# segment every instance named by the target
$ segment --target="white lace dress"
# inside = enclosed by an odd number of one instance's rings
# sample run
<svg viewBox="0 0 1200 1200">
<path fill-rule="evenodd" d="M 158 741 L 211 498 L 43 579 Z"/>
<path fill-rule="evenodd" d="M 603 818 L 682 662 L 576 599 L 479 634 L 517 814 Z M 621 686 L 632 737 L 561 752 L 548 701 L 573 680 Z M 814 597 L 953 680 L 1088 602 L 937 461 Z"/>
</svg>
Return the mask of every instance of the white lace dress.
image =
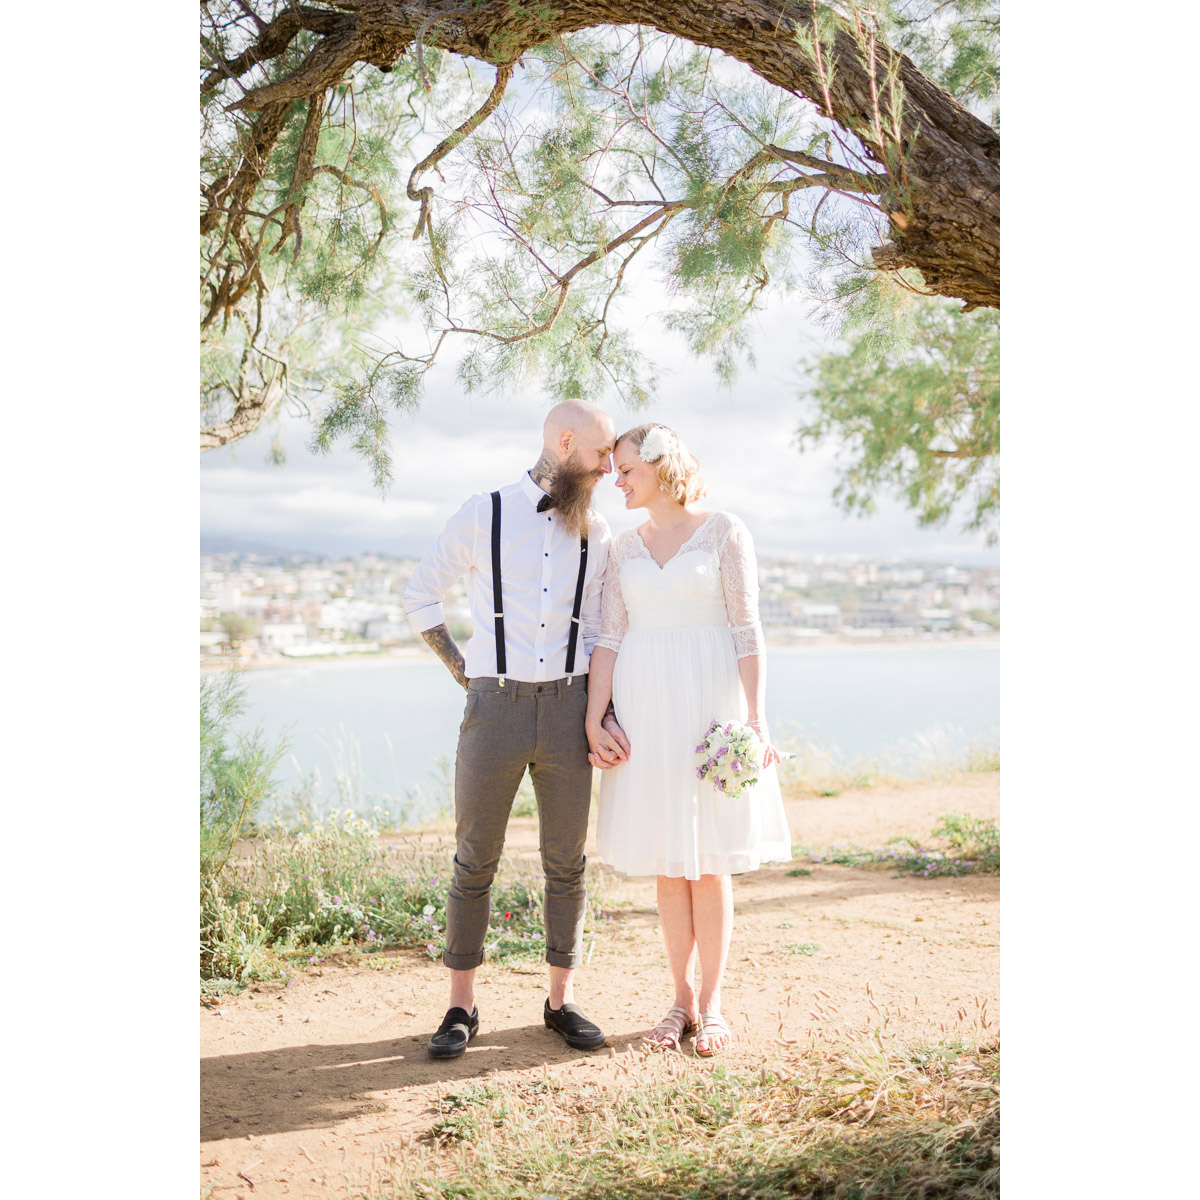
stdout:
<svg viewBox="0 0 1200 1200">
<path fill-rule="evenodd" d="M 763 652 L 756 567 L 750 536 L 742 521 L 728 513 L 713 512 L 662 568 L 654 561 L 636 529 L 622 532 L 611 543 L 603 594 L 601 631 L 596 644 L 617 651 L 613 682 L 614 710 L 631 743 L 630 761 L 601 773 L 597 835 L 598 854 L 615 869 L 629 875 L 661 875 L 698 879 L 701 874 L 735 874 L 791 859 L 791 843 L 775 767 L 768 768 L 755 786 L 733 800 L 697 777 L 697 747 L 711 720 L 746 719 L 747 710 L 736 659 Z"/>
</svg>

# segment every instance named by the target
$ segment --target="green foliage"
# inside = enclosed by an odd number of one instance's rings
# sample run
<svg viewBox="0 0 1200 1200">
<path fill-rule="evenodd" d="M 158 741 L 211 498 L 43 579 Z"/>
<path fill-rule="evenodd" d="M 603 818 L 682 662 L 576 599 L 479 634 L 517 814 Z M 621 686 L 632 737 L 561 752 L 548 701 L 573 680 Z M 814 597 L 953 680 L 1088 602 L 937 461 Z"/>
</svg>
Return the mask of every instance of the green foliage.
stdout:
<svg viewBox="0 0 1200 1200">
<path fill-rule="evenodd" d="M 201 233 L 201 417 L 210 426 L 228 418 L 240 401 L 258 394 L 270 397 L 273 414 L 285 403 L 302 412 L 310 398 L 354 371 L 367 369 L 378 357 L 362 334 L 397 308 L 395 296 L 384 300 L 396 273 L 387 241 L 404 202 L 399 169 L 411 138 L 420 132 L 425 120 L 415 105 L 423 96 L 412 63 L 402 62 L 390 76 L 365 67 L 343 81 L 327 95 L 313 159 L 315 173 L 297 186 L 295 172 L 309 114 L 308 102 L 292 101 L 270 153 L 264 175 L 241 206 L 224 190 L 243 166 L 245 141 L 253 138 L 254 114 L 228 110 L 243 92 L 224 79 L 202 99 L 201 187 L 217 204 L 222 217 Z M 202 31 L 207 41 L 202 67 L 206 70 L 246 49 L 254 32 L 241 7 L 219 0 L 205 7 Z M 316 43 L 313 34 L 300 32 L 286 52 L 242 75 L 242 85 L 268 83 L 298 68 Z M 259 1 L 255 10 L 268 21 L 286 5 Z M 230 296 L 244 279 L 244 299 L 231 305 Z M 437 78 L 437 55 L 426 56 L 427 71 Z"/>
<path fill-rule="evenodd" d="M 841 393 L 864 378 L 882 326 L 860 318 L 889 290 L 871 265 L 869 249 L 887 236 L 887 213 L 906 208 L 906 146 L 895 140 L 905 97 L 887 74 L 872 119 L 859 128 L 833 128 L 808 99 L 768 84 L 740 61 L 643 28 L 605 27 L 554 37 L 523 53 L 507 97 L 469 136 L 451 133 L 488 100 L 493 71 L 430 47 L 423 53 L 428 90 L 410 53 L 386 73 L 359 64 L 330 92 L 317 125 L 307 101 L 291 102 L 266 156 L 267 172 L 242 204 L 228 190 L 260 129 L 257 115 L 232 107 L 244 91 L 297 71 L 320 38 L 302 30 L 284 52 L 223 80 L 222 70 L 257 38 L 259 26 L 289 8 L 284 0 L 216 1 L 204 7 L 204 67 L 217 81 L 203 99 L 202 180 L 208 205 L 201 257 L 202 414 L 216 424 L 239 405 L 320 409 L 312 443 L 318 451 L 347 443 L 365 459 L 381 489 L 393 479 L 389 423 L 420 406 L 426 372 L 449 355 L 459 384 L 469 392 L 542 387 L 552 399 L 618 397 L 633 410 L 647 403 L 657 386 L 654 368 L 635 335 L 644 315 L 626 311 L 621 295 L 658 274 L 669 297 L 668 323 L 728 386 L 752 353 L 750 317 L 774 298 L 807 286 L 825 300 L 834 325 L 843 318 L 853 368 L 839 375 L 830 361 L 820 369 L 820 411 L 804 430 L 801 445 L 879 419 L 880 433 L 861 441 L 838 496 L 847 507 L 866 513 L 880 491 L 900 490 L 926 523 L 944 521 L 952 508 L 974 505 L 968 528 L 985 528 L 997 503 L 985 449 L 969 460 L 941 457 L 947 435 L 965 446 L 949 418 L 907 414 L 885 394 L 870 413 L 856 414 Z M 815 24 L 793 31 L 829 75 L 840 69 L 834 47 L 840 28 L 866 48 L 890 42 L 936 82 L 964 101 L 994 112 L 999 91 L 995 0 L 896 0 L 869 8 L 854 0 L 818 5 Z M 919 315 L 889 301 L 898 342 L 913 348 L 904 369 L 914 373 L 922 343 L 934 371 L 944 338 Z M 408 174 L 434 136 L 450 147 L 413 185 L 433 190 L 430 219 L 411 240 L 419 210 L 407 193 Z M 886 163 L 887 197 L 813 182 L 819 170 L 876 172 Z M 984 400 L 966 448 L 988 445 L 994 423 Z M 803 168 L 767 150 L 786 146 L 813 158 Z M 528 19 L 548 23 L 551 7 L 523 6 Z M 954 365 L 967 366 L 968 334 Z M 296 170 L 312 146 L 312 171 Z M 911 271 L 901 283 L 922 288 Z"/>
<path fill-rule="evenodd" d="M 279 974 L 282 958 L 348 947 L 370 950 L 389 948 L 419 949 L 436 958 L 444 946 L 450 851 L 410 838 L 398 843 L 381 840 L 375 823 L 349 809 L 332 813 L 320 822 L 302 818 L 294 828 L 279 819 L 260 831 L 241 861 L 202 891 L 202 977 L 228 977 L 240 981 Z M 538 960 L 545 951 L 543 883 L 539 874 L 504 863 L 494 885 L 486 952 L 495 961 Z M 587 928 L 591 928 L 600 900 L 590 900 Z"/>
<path fill-rule="evenodd" d="M 811 416 L 797 431 L 800 448 L 829 439 L 844 445 L 846 459 L 833 495 L 848 511 L 871 513 L 881 490 L 899 495 L 917 513 L 920 525 L 944 524 L 954 512 L 965 510 L 964 529 L 983 529 L 993 541 L 999 502 L 999 317 L 992 309 L 966 314 L 943 300 L 917 299 L 879 281 L 855 299 L 847 322 L 845 352 L 823 354 L 808 364 L 814 380 L 807 401 Z"/>
<path fill-rule="evenodd" d="M 921 71 L 998 129 L 999 125 L 999 5 L 997 0 L 891 0 L 877 5 L 888 42 L 897 50 L 911 58 Z"/>
<path fill-rule="evenodd" d="M 286 746 L 282 740 L 274 750 L 267 749 L 258 732 L 233 735 L 232 725 L 245 709 L 245 692 L 235 671 L 203 674 L 200 683 L 200 860 L 202 880 L 218 875 L 228 860 L 235 842 L 254 815 L 259 804 L 271 795 L 273 772 Z"/>
<path fill-rule="evenodd" d="M 907 837 L 894 838 L 885 847 L 836 846 L 827 851 L 804 850 L 805 859 L 813 863 L 856 867 L 885 866 L 895 870 L 896 874 L 926 877 L 957 876 L 980 873 L 998 874 L 1000 869 L 999 830 L 994 820 L 968 817 L 962 814 L 947 814 L 930 835 L 945 842 L 945 847 L 925 847 Z"/>
<path fill-rule="evenodd" d="M 821 947 L 819 943 L 804 942 L 806 943 L 795 943 L 782 945 L 779 949 L 782 953 L 797 955 L 812 956 L 819 952 Z M 789 872 L 789 874 L 794 874 L 797 872 Z"/>
<path fill-rule="evenodd" d="M 257 637 L 261 629 L 261 619 L 250 615 L 231 612 L 222 612 L 218 617 L 218 624 L 226 633 L 231 643 L 236 644 Z"/>
<path fill-rule="evenodd" d="M 982 872 L 998 873 L 1000 869 L 1000 850 L 999 831 L 995 821 L 987 819 L 973 818 L 961 813 L 946 814 L 932 832 L 932 836 L 944 839 L 948 845 L 947 854 L 957 859 L 972 861 L 979 864 L 977 869 Z"/>
</svg>

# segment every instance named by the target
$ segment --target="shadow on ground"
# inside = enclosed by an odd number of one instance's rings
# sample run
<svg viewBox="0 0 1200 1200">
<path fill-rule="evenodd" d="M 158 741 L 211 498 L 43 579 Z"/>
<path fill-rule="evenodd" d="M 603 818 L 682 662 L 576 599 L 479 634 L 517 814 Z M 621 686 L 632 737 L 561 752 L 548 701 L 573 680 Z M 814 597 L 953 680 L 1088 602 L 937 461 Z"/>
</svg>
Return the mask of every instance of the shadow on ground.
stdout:
<svg viewBox="0 0 1200 1200">
<path fill-rule="evenodd" d="M 610 1046 L 621 1052 L 640 1041 L 645 1029 L 607 1037 L 607 1046 L 591 1053 L 572 1050 L 545 1028 L 527 1026 L 481 1032 L 461 1058 L 444 1063 L 429 1060 L 427 1050 L 429 1033 L 364 1043 L 295 1046 L 244 1054 L 201 1059 L 201 1141 L 330 1126 L 338 1121 L 384 1109 L 382 1093 L 434 1083 L 449 1085 L 475 1080 L 494 1071 L 521 1069 L 608 1055 Z"/>
</svg>

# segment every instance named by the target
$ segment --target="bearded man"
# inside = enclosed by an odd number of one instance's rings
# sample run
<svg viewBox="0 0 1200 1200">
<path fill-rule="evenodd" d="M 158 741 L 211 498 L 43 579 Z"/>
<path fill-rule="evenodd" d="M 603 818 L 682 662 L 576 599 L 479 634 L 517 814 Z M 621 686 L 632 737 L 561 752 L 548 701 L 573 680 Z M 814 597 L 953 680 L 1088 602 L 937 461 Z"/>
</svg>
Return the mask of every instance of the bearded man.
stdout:
<svg viewBox="0 0 1200 1200">
<path fill-rule="evenodd" d="M 513 484 L 469 497 L 410 576 L 404 606 L 411 622 L 467 692 L 455 769 L 456 850 L 447 906 L 445 964 L 450 970 L 450 1008 L 428 1047 L 432 1059 L 457 1059 L 480 1028 L 474 997 L 475 972 L 483 960 L 491 891 L 515 794 L 528 768 L 537 800 L 545 891 L 545 932 L 550 991 L 543 1012 L 544 1025 L 578 1050 L 602 1047 L 605 1035 L 574 1003 L 574 975 L 580 963 L 585 906 L 584 847 L 591 795 L 589 746 L 584 727 L 589 659 L 599 628 L 602 583 L 611 534 L 606 521 L 591 509 L 595 485 L 610 469 L 616 426 L 603 410 L 581 401 L 567 401 L 552 408 L 544 423 L 542 452 L 535 467 Z M 465 575 L 474 628 L 463 654 L 445 626 L 442 604 L 449 587 Z M 609 766 L 627 758 L 629 744 L 610 713 L 600 757 Z"/>
</svg>

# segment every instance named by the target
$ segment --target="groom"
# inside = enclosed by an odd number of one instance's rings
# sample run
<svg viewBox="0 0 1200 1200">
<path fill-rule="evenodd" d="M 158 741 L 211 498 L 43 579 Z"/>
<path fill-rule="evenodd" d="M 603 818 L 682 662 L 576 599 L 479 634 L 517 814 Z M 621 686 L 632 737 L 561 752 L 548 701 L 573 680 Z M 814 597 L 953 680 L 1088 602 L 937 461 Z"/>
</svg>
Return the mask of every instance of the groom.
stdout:
<svg viewBox="0 0 1200 1200">
<path fill-rule="evenodd" d="M 606 521 L 591 509 L 597 481 L 610 470 L 616 430 L 610 417 L 592 404 L 569 400 L 554 407 L 544 421 L 542 454 L 530 472 L 494 493 L 475 493 L 455 514 L 409 578 L 404 606 L 411 622 L 467 692 L 455 771 L 456 850 L 447 906 L 445 965 L 451 970 L 450 1007 L 428 1047 L 431 1059 L 457 1059 L 480 1028 L 473 987 L 488 928 L 491 885 L 499 862 L 512 802 L 528 767 L 537 799 L 545 890 L 546 959 L 549 966 L 549 993 L 543 1023 L 577 1050 L 603 1046 L 605 1034 L 574 1003 L 573 979 L 580 961 L 585 904 L 584 847 L 591 795 L 591 770 L 584 726 L 590 653 L 599 629 L 601 588 L 611 534 Z M 449 587 L 466 575 L 474 633 L 461 653 L 445 625 L 442 604 Z M 606 721 L 605 760 L 613 765 L 627 757 L 628 744 L 611 715 Z"/>
</svg>

